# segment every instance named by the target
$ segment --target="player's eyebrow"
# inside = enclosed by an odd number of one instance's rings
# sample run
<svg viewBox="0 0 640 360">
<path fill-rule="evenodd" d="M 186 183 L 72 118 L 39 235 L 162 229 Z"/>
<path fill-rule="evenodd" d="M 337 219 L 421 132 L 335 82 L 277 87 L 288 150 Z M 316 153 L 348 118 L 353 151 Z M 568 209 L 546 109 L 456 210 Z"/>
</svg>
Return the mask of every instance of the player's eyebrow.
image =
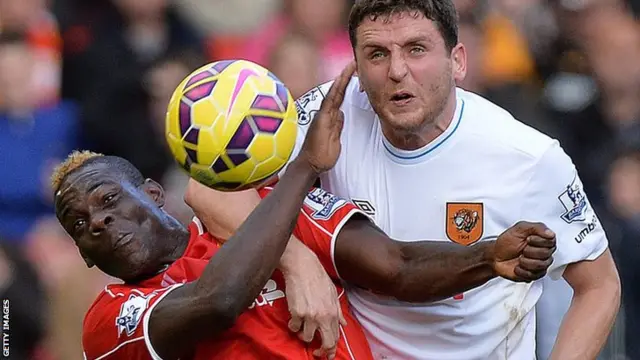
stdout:
<svg viewBox="0 0 640 360">
<path fill-rule="evenodd" d="M 378 43 L 370 42 L 363 41 L 363 48 L 364 50 L 375 49 L 386 49 L 386 46 L 382 45 Z"/>
<path fill-rule="evenodd" d="M 429 37 L 421 34 L 417 34 L 409 37 L 399 42 L 402 47 L 418 44 L 422 44 L 430 48 L 434 44 L 433 40 Z M 388 48 L 387 46 L 379 43 L 373 40 L 369 41 L 363 39 L 362 44 L 364 50 L 379 49 L 383 50 Z"/>
<path fill-rule="evenodd" d="M 89 194 L 91 193 L 101 186 L 105 184 L 105 181 L 101 180 L 100 180 L 91 185 L 87 188 L 87 194 Z"/>
<path fill-rule="evenodd" d="M 429 37 L 422 35 L 415 35 L 408 38 L 402 42 L 403 47 L 404 46 L 418 44 L 432 45 L 433 43 L 432 39 Z"/>
</svg>

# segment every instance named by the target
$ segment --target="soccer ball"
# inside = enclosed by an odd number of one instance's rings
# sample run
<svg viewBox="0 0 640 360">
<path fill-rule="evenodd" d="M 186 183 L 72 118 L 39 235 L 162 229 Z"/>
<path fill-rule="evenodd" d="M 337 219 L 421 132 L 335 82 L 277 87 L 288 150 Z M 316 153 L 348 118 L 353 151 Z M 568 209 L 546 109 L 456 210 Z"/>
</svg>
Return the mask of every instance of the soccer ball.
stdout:
<svg viewBox="0 0 640 360">
<path fill-rule="evenodd" d="M 265 68 L 246 60 L 227 60 L 208 64 L 196 70 L 184 79 L 174 92 L 169 103 L 166 118 L 166 137 L 173 156 L 181 166 L 192 178 L 205 185 L 218 190 L 231 191 L 257 186 L 268 181 L 287 163 L 295 145 L 297 130 L 297 114 L 294 101 L 289 91 L 280 80 Z"/>
</svg>

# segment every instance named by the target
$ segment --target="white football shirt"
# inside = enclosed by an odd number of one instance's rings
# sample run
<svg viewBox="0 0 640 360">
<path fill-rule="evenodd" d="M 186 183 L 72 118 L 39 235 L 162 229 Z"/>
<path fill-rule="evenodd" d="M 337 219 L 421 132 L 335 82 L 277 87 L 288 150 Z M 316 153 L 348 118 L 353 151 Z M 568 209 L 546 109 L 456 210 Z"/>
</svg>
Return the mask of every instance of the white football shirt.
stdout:
<svg viewBox="0 0 640 360">
<path fill-rule="evenodd" d="M 509 113 L 479 96 L 461 89 L 457 89 L 457 109 L 447 130 L 424 148 L 408 151 L 395 148 L 383 136 L 378 118 L 364 93 L 360 91 L 357 78 L 352 78 L 342 108 L 345 115 L 341 155 L 334 169 L 321 176 L 322 187 L 338 196 L 349 199 L 372 217 L 376 224 L 392 238 L 402 241 L 433 240 L 450 241 L 470 246 L 479 241 L 492 240 L 519 220 L 543 222 L 557 233 L 558 249 L 549 275 L 559 279 L 567 264 L 587 259 L 594 260 L 606 250 L 608 243 L 604 232 L 585 195 L 574 165 L 556 141 L 514 119 Z M 542 281 L 529 284 L 515 283 L 497 277 L 478 288 L 455 297 L 434 303 L 410 304 L 374 294 L 358 288 L 349 288 L 348 294 L 352 309 L 365 330 L 376 359 L 428 359 L 432 360 L 465 359 L 535 359 L 535 306 L 542 293 Z M 299 151 L 309 124 L 330 87 L 329 82 L 311 90 L 297 101 L 299 116 L 299 135 L 295 152 Z"/>
</svg>

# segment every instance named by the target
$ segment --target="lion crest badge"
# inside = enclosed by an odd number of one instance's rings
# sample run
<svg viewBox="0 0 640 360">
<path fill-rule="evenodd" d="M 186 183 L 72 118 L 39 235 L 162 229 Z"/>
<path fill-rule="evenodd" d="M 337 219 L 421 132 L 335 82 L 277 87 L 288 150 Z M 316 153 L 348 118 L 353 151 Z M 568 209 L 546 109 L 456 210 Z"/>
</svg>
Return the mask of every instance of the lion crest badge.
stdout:
<svg viewBox="0 0 640 360">
<path fill-rule="evenodd" d="M 446 234 L 450 240 L 459 244 L 467 246 L 472 244 L 480 240 L 483 234 L 483 224 L 484 220 L 483 207 L 483 203 L 458 203 L 450 202 L 446 204 Z"/>
</svg>

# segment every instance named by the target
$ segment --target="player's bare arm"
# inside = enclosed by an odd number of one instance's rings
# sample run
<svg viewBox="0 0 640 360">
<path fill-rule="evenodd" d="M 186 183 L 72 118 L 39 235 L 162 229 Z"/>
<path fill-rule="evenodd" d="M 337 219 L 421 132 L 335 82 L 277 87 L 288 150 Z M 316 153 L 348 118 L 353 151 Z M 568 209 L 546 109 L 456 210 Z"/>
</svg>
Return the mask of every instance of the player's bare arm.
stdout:
<svg viewBox="0 0 640 360">
<path fill-rule="evenodd" d="M 324 342 L 321 352 L 334 353 L 339 337 L 339 324 L 344 322 L 335 286 L 315 254 L 294 236 L 292 236 L 278 265 L 284 276 L 286 285 L 287 302 L 291 315 L 289 326 L 290 330 L 297 333 L 301 331 L 300 336 L 303 341 L 310 342 L 318 329 Z M 223 240 L 229 238 L 261 201 L 261 198 L 255 190 L 251 189 L 240 192 L 221 192 L 207 187 L 191 179 L 185 193 L 185 201 L 207 228 L 208 232 Z M 225 213 L 224 218 L 213 214 Z"/>
<path fill-rule="evenodd" d="M 583 261 L 568 265 L 564 273 L 564 278 L 574 290 L 574 296 L 569 310 L 565 316 L 553 350 L 550 359 L 596 359 L 605 344 L 613 325 L 620 306 L 621 286 L 617 270 L 609 250 L 607 250 L 594 261 Z"/>
<path fill-rule="evenodd" d="M 343 118 L 339 109 L 349 80 L 355 66 L 349 65 L 338 78 L 328 95 L 323 107 L 307 137 L 301 151 L 271 194 L 260 203 L 238 230 L 211 260 L 198 280 L 176 289 L 159 302 L 150 316 L 148 331 L 151 343 L 163 359 L 174 359 L 189 354 L 197 343 L 203 339 L 215 336 L 230 327 L 238 316 L 251 304 L 275 269 L 289 239 L 304 197 L 318 175 L 334 166 L 340 153 L 340 136 Z"/>
<path fill-rule="evenodd" d="M 555 235 L 545 225 L 538 223 L 520 222 L 504 232 L 494 241 L 485 241 L 471 247 L 467 247 L 452 243 L 431 241 L 405 242 L 394 241 L 369 221 L 362 219 L 354 219 L 345 225 L 337 237 L 335 248 L 335 262 L 338 273 L 345 281 L 381 294 L 392 296 L 402 301 L 417 302 L 434 301 L 450 297 L 483 284 L 494 277 L 499 276 L 515 281 L 527 282 L 536 280 L 544 276 L 553 259 L 552 256 L 555 250 Z"/>
</svg>

